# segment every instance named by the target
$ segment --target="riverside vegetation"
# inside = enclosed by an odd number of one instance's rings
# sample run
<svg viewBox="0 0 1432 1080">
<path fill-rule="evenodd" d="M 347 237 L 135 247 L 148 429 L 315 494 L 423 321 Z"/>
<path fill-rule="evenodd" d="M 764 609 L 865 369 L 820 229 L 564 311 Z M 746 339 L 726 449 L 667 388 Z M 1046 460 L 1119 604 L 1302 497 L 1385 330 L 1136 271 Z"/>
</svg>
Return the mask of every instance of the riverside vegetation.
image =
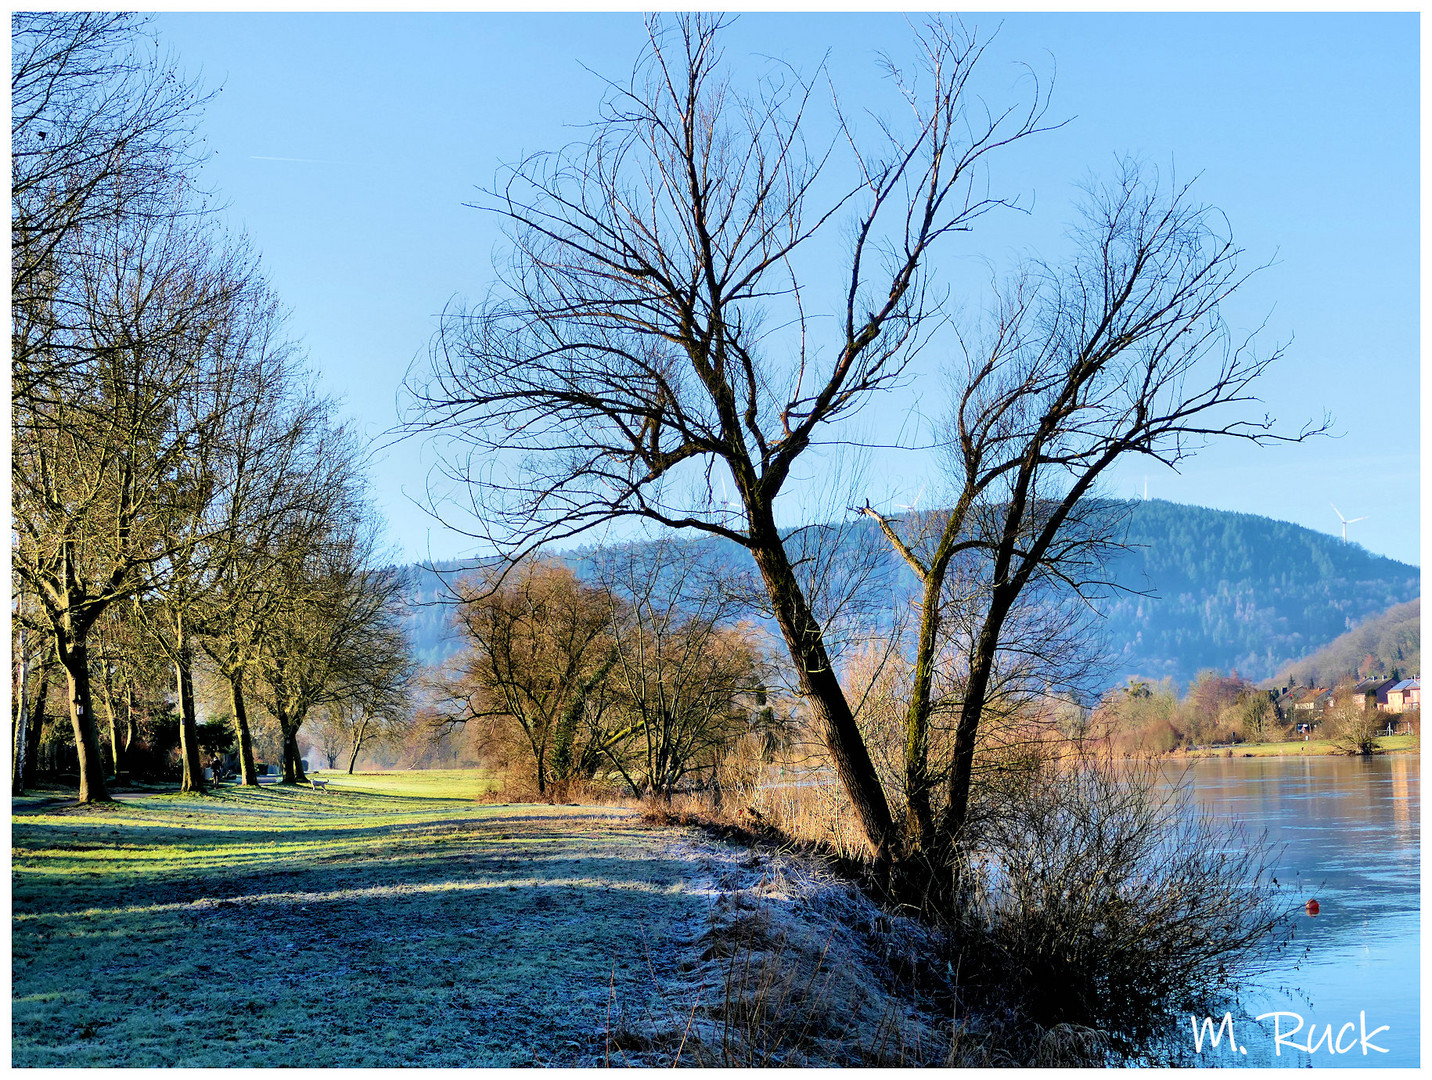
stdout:
<svg viewBox="0 0 1432 1080">
<path fill-rule="evenodd" d="M 1395 714 L 1378 711 L 1353 691 L 1351 678 L 1338 683 L 1325 710 L 1298 714 L 1317 724 L 1311 732 L 1298 732 L 1294 714 L 1279 716 L 1271 693 L 1239 677 L 1205 669 L 1180 697 L 1171 680 L 1150 683 L 1136 680 L 1107 692 L 1091 713 L 1071 712 L 1064 722 L 1064 729 L 1083 738 L 1094 738 L 1118 752 L 1128 754 L 1324 754 L 1329 753 L 1364 754 L 1412 750 L 1420 746 L 1420 709 Z M 1390 722 L 1398 725 L 1401 734 L 1385 735 Z"/>
</svg>

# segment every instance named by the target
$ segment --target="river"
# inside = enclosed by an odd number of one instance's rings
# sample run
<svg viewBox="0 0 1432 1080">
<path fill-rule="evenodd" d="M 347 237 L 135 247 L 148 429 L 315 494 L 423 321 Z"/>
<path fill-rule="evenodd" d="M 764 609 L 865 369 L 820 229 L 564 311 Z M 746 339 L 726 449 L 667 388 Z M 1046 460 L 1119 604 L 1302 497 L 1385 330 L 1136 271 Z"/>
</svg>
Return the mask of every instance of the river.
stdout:
<svg viewBox="0 0 1432 1080">
<path fill-rule="evenodd" d="M 1221 818 L 1238 820 L 1282 849 L 1275 876 L 1297 910 L 1294 940 L 1268 976 L 1230 1005 L 1235 1051 L 1225 1035 L 1212 1047 L 1213 1024 L 1203 1025 L 1202 1049 L 1187 1064 L 1205 1066 L 1312 1067 L 1417 1067 L 1420 1060 L 1420 758 L 1412 753 L 1368 758 L 1314 757 L 1201 759 L 1193 762 L 1187 776 L 1192 795 L 1203 808 Z M 1181 1040 L 1194 1043 L 1193 1026 L 1186 1016 Z M 1314 917 L 1302 911 L 1306 900 L 1317 900 L 1320 910 Z"/>
</svg>

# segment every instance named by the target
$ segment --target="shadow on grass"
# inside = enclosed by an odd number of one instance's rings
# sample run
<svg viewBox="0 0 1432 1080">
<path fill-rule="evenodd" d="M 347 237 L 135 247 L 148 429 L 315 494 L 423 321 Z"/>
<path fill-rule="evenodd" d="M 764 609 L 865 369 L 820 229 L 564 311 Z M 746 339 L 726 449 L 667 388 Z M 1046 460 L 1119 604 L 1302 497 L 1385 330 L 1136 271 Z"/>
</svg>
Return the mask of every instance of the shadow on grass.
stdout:
<svg viewBox="0 0 1432 1080">
<path fill-rule="evenodd" d="M 703 915 L 706 901 L 681 886 L 701 869 L 670 853 L 622 814 L 436 815 L 426 822 L 368 826 L 352 819 L 270 831 L 264 821 L 242 829 L 209 821 L 189 830 L 156 824 L 174 811 L 141 812 L 131 805 L 126 815 L 58 815 L 14 821 L 13 1064 L 18 1066 L 471 1065 L 574 1064 L 597 1052 L 609 991 L 639 993 L 653 969 L 670 964 L 686 923 Z"/>
</svg>

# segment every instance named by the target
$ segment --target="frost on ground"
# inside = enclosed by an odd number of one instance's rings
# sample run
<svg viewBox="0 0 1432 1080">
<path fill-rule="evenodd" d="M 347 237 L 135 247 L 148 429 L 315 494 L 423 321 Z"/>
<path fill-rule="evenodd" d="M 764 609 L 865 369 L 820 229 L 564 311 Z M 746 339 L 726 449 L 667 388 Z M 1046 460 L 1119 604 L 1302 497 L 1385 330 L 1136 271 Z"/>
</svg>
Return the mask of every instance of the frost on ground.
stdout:
<svg viewBox="0 0 1432 1080">
<path fill-rule="evenodd" d="M 161 797 L 97 811 L 17 804 L 13 822 L 12 1063 L 17 1066 L 449 1066 L 796 1063 L 909 1060 L 909 1048 L 934 1038 L 932 1023 L 890 991 L 903 951 L 919 952 L 918 929 L 882 915 L 854 891 L 793 858 L 729 847 L 687 829 L 645 827 L 633 810 L 599 807 L 483 806 L 457 801 L 265 791 L 221 797 Z"/>
<path fill-rule="evenodd" d="M 620 1009 L 606 1040 L 606 1060 L 619 1065 L 788 1066 L 944 1064 L 948 1054 L 949 1020 L 934 1013 L 913 984 L 949 983 L 922 970 L 928 958 L 942 954 L 932 930 L 883 911 L 850 883 L 836 879 L 812 859 L 775 851 L 738 848 L 689 833 L 672 844 L 672 853 L 698 872 L 687 886 L 705 901 L 705 910 L 686 924 L 675 972 L 657 974 L 658 992 L 641 1007 Z"/>
</svg>

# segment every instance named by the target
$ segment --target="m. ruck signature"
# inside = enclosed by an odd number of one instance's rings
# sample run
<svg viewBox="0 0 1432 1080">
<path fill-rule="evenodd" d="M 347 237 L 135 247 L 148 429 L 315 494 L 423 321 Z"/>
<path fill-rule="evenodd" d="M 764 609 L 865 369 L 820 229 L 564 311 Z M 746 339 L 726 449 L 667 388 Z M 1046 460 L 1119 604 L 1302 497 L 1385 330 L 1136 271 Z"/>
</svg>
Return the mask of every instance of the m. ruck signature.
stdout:
<svg viewBox="0 0 1432 1080">
<path fill-rule="evenodd" d="M 1276 1056 L 1280 1056 L 1284 1048 L 1311 1054 L 1324 1050 L 1331 1055 L 1344 1055 L 1360 1049 L 1365 1057 L 1369 1051 L 1388 1053 L 1387 1049 L 1372 1042 L 1373 1038 L 1390 1029 L 1386 1024 L 1368 1031 L 1365 1011 L 1360 1011 L 1358 1022 L 1347 1021 L 1334 1033 L 1334 1024 L 1327 1024 L 1319 1036 L 1317 1023 L 1308 1025 L 1304 1043 L 1294 1039 L 1304 1028 L 1304 1018 L 1295 1012 L 1275 1011 L 1257 1015 L 1256 1021 L 1273 1020 L 1273 1043 Z M 1236 1041 L 1231 1013 L 1226 1012 L 1215 1028 L 1214 1018 L 1189 1016 L 1195 1053 L 1201 1055 L 1206 1045 L 1211 1049 L 1219 1046 L 1226 1038 L 1227 1052 L 1247 1055 L 1247 1045 Z M 1285 1022 L 1290 1024 L 1289 1031 L 1282 1030 Z"/>
</svg>

